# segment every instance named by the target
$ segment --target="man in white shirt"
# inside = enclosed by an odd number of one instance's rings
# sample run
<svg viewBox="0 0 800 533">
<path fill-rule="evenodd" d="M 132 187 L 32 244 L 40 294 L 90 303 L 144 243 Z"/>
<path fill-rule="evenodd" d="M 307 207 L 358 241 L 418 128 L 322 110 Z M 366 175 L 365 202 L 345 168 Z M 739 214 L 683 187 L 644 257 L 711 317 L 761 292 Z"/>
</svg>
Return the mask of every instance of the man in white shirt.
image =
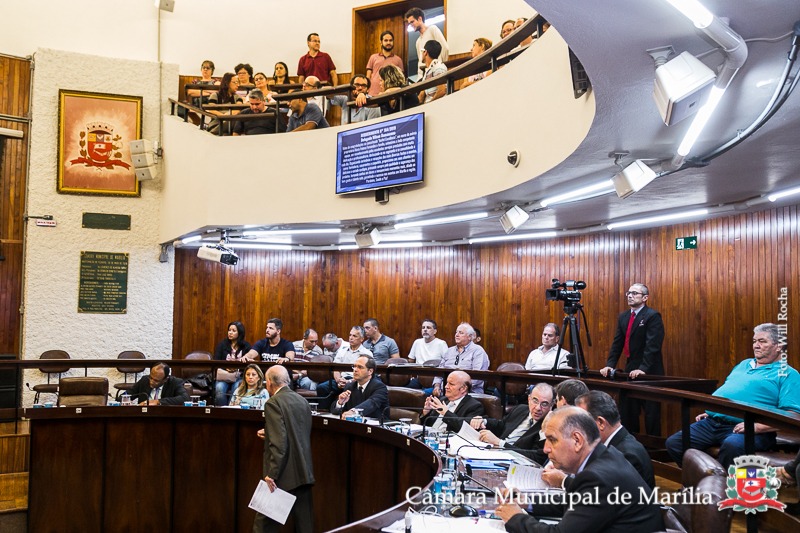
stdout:
<svg viewBox="0 0 800 533">
<path fill-rule="evenodd" d="M 426 25 L 424 12 L 419 8 L 411 8 L 406 12 L 405 17 L 407 25 L 411 27 L 420 34 L 416 42 L 418 62 L 418 71 L 419 79 L 421 79 L 424 71 L 422 57 L 422 53 L 425 43 L 432 40 L 437 41 L 442 47 L 440 58 L 442 62 L 448 61 L 449 53 L 449 47 L 445 38 L 437 26 L 431 25 Z"/>
<path fill-rule="evenodd" d="M 531 352 L 530 353 L 525 364 L 526 370 L 543 371 L 547 371 L 552 370 L 559 349 L 560 335 L 560 328 L 554 323 L 549 323 L 544 326 L 542 334 L 542 345 Z M 567 358 L 570 354 L 568 351 L 562 348 L 559 355 L 558 369 L 570 368 Z"/>
<path fill-rule="evenodd" d="M 421 327 L 422 338 L 415 340 L 408 355 L 408 360 L 421 364 L 431 360 L 440 359 L 448 347 L 445 341 L 436 337 L 438 330 L 435 320 L 425 318 L 422 322 Z"/>
</svg>

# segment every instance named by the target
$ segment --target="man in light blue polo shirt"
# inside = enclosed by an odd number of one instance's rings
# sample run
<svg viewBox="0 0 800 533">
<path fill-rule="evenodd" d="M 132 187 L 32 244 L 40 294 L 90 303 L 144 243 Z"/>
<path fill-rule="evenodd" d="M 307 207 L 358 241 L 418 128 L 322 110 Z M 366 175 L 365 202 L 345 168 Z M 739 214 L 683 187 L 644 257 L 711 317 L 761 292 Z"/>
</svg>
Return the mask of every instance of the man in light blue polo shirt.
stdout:
<svg viewBox="0 0 800 533">
<path fill-rule="evenodd" d="M 800 373 L 789 365 L 783 354 L 784 339 L 776 324 L 767 323 L 754 327 L 753 348 L 754 358 L 745 360 L 736 365 L 723 384 L 712 395 L 767 409 L 800 412 Z M 718 413 L 708 411 L 697 416 L 695 423 L 691 425 L 691 448 L 705 450 L 713 446 L 720 446 L 718 460 L 726 469 L 737 456 L 744 455 L 744 423 L 741 419 Z M 776 430 L 764 424 L 755 423 L 755 451 L 763 451 L 775 446 Z M 666 442 L 666 448 L 673 459 L 680 465 L 684 451 L 682 447 L 682 431 L 669 436 Z"/>
</svg>

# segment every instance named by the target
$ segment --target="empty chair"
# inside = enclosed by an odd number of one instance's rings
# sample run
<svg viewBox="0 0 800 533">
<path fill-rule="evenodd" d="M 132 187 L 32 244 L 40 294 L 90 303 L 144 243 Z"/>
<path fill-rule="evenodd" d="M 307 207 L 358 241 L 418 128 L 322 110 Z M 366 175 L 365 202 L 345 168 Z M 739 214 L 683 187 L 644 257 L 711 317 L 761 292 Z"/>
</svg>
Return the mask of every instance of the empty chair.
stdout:
<svg viewBox="0 0 800 533">
<path fill-rule="evenodd" d="M 190 396 L 199 396 L 202 398 L 207 398 L 211 397 L 213 390 L 213 386 L 207 389 L 198 387 L 191 379 L 204 374 L 211 375 L 211 367 L 183 367 L 180 372 L 182 377 L 185 381 L 184 385 Z M 212 357 L 211 353 L 206 351 L 193 351 L 185 356 L 184 360 L 197 360 L 210 361 Z"/>
<path fill-rule="evenodd" d="M 392 373 L 386 372 L 388 376 L 386 380 L 381 379 L 389 386 L 402 387 L 407 386 L 412 376 L 408 374 Z M 409 361 L 404 358 L 391 358 L 386 362 L 386 366 L 393 366 L 406 365 Z"/>
<path fill-rule="evenodd" d="M 419 423 L 422 409 L 425 403 L 425 395 L 421 390 L 403 387 L 398 387 L 388 386 L 389 405 L 390 405 L 388 416 L 389 420 L 398 420 L 402 418 L 408 418 L 412 419 L 412 423 Z"/>
<path fill-rule="evenodd" d="M 684 455 L 681 473 L 684 490 L 693 489 L 695 497 L 710 504 L 686 503 L 678 503 L 670 507 L 662 506 L 662 515 L 664 519 L 664 523 L 668 531 L 715 533 L 729 532 L 732 519 L 732 509 L 727 509 L 722 511 L 718 510 L 718 503 L 726 497 L 727 472 L 717 460 L 704 452 L 694 449 L 688 449 Z"/>
<path fill-rule="evenodd" d="M 124 366 L 116 367 L 118 371 L 124 374 L 124 382 L 114 384 L 114 388 L 117 389 L 116 396 L 118 400 L 122 392 L 126 392 L 132 389 L 139 377 L 139 374 L 145 370 L 146 366 L 143 364 L 140 366 Z M 142 360 L 146 359 L 145 355 L 139 351 L 123 351 L 118 355 L 118 359 L 138 360 Z M 133 379 L 129 380 L 129 374 L 133 374 Z"/>
<path fill-rule="evenodd" d="M 522 403 L 525 399 L 528 384 L 517 382 L 507 382 L 501 391 L 501 382 L 497 380 L 494 384 L 500 392 L 508 407 Z M 521 363 L 515 362 L 504 362 L 497 367 L 496 371 L 501 372 L 526 372 L 525 367 Z"/>
<path fill-rule="evenodd" d="M 433 387 L 434 376 L 424 376 L 420 375 L 417 379 L 423 389 L 425 389 Z M 424 367 L 438 367 L 441 361 L 440 359 L 434 359 L 426 361 L 421 365 Z"/>
<path fill-rule="evenodd" d="M 500 399 L 494 395 L 471 393 L 472 397 L 480 401 L 484 405 L 485 418 L 502 419 L 504 415 L 503 408 Z"/>
<path fill-rule="evenodd" d="M 34 403 L 39 403 L 40 393 L 49 393 L 58 395 L 59 387 L 58 382 L 51 384 L 51 376 L 56 373 L 59 379 L 63 373 L 67 372 L 70 368 L 68 365 L 63 367 L 39 368 L 40 372 L 47 373 L 47 384 L 38 384 L 33 387 L 35 393 Z M 47 350 L 41 354 L 40 359 L 70 359 L 70 355 L 66 351 L 60 350 Z"/>
<path fill-rule="evenodd" d="M 58 403 L 59 406 L 75 407 L 92 406 L 106 406 L 109 387 L 108 379 L 104 377 L 65 377 L 60 380 Z"/>
</svg>

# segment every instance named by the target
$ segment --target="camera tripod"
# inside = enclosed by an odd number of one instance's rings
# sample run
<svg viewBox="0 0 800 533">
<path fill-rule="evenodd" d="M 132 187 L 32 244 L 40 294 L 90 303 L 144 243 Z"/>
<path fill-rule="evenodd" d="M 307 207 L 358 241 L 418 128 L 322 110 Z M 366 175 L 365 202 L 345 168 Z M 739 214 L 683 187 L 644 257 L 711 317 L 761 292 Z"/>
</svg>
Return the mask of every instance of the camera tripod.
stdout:
<svg viewBox="0 0 800 533">
<path fill-rule="evenodd" d="M 583 305 L 577 302 L 566 301 L 564 305 L 564 310 L 565 314 L 562 325 L 561 332 L 561 342 L 559 343 L 552 371 L 552 376 L 556 375 L 561 352 L 567 332 L 570 332 L 569 339 L 570 354 L 574 357 L 574 366 L 576 370 L 578 379 L 582 378 L 582 374 L 588 374 L 588 367 L 585 361 L 580 332 L 580 326 L 576 315 L 582 315 L 587 337 L 588 345 L 592 345 L 586 316 L 583 310 Z"/>
</svg>

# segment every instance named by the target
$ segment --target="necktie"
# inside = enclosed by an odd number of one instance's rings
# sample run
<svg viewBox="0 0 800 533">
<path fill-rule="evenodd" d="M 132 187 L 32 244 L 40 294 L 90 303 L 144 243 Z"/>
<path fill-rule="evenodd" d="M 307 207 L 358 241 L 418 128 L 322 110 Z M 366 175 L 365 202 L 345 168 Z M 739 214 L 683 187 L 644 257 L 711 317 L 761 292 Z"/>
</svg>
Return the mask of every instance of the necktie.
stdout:
<svg viewBox="0 0 800 533">
<path fill-rule="evenodd" d="M 533 426 L 534 422 L 533 417 L 529 417 L 521 423 L 506 437 L 505 442 L 507 444 L 512 445 Z"/>
<path fill-rule="evenodd" d="M 363 395 L 364 393 L 364 389 L 363 386 L 359 386 L 358 388 L 360 395 L 364 396 Z"/>
<path fill-rule="evenodd" d="M 627 358 L 630 358 L 630 351 L 629 346 L 631 333 L 632 329 L 635 319 L 636 315 L 634 311 L 632 311 L 628 324 L 626 333 L 624 346 L 623 351 Z"/>
</svg>

